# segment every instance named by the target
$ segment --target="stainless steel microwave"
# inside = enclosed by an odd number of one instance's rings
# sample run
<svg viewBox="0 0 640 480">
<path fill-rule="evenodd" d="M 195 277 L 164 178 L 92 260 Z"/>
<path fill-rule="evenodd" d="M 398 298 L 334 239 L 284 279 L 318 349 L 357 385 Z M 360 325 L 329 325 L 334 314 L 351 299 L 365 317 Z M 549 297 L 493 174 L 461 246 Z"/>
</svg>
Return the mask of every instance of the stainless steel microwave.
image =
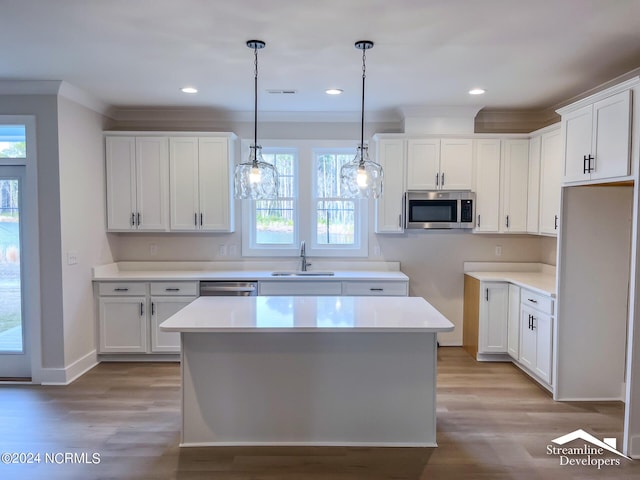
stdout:
<svg viewBox="0 0 640 480">
<path fill-rule="evenodd" d="M 474 227 L 475 211 L 475 193 L 468 191 L 439 191 L 409 191 L 405 193 L 404 203 L 405 207 L 405 229 L 470 229 Z"/>
</svg>

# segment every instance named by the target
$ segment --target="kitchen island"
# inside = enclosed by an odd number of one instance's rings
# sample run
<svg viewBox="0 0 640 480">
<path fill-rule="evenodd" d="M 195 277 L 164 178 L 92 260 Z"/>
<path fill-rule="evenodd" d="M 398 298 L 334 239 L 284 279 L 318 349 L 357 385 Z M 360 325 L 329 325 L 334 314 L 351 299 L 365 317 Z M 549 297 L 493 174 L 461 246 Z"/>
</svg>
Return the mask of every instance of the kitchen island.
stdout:
<svg viewBox="0 0 640 480">
<path fill-rule="evenodd" d="M 421 297 L 339 297 L 269 296 L 263 297 L 200 297 L 161 324 L 161 330 L 181 333 L 182 415 L 182 446 L 247 445 L 436 446 L 436 334 L 453 330 L 453 324 Z"/>
</svg>

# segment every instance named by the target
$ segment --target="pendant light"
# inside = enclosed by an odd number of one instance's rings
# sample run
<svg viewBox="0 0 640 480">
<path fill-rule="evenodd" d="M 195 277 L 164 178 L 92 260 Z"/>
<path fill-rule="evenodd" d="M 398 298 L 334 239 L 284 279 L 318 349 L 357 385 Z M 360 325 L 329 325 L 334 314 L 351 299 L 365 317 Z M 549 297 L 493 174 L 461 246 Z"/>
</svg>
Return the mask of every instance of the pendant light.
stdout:
<svg viewBox="0 0 640 480">
<path fill-rule="evenodd" d="M 366 60 L 365 52 L 373 47 L 374 43 L 370 41 L 357 41 L 354 46 L 362 51 L 362 97 L 361 120 L 361 130 L 360 143 L 355 158 L 350 162 L 342 166 L 340 171 L 341 187 L 341 196 L 349 198 L 378 198 L 382 195 L 383 187 L 383 168 L 377 163 L 369 160 L 368 147 L 364 142 L 364 104 L 365 96 Z"/>
<path fill-rule="evenodd" d="M 257 85 L 258 73 L 258 50 L 265 47 L 265 42 L 258 40 L 249 40 L 246 45 L 254 50 L 254 142 L 250 149 L 250 153 L 248 162 L 237 165 L 234 172 L 235 195 L 235 199 L 252 199 L 256 200 L 277 198 L 278 192 L 278 174 L 276 168 L 271 164 L 264 161 L 261 152 L 261 146 L 257 144 L 257 101 L 258 89 Z"/>
</svg>

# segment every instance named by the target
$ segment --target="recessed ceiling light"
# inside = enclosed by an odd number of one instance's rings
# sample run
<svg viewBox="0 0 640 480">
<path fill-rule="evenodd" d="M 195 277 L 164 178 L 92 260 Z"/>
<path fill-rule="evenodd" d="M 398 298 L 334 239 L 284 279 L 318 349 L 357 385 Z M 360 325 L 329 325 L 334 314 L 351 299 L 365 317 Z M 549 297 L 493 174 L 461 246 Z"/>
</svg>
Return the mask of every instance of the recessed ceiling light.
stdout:
<svg viewBox="0 0 640 480">
<path fill-rule="evenodd" d="M 485 93 L 486 91 L 486 90 L 479 88 L 473 88 L 475 89 L 471 89 L 468 93 L 472 95 L 480 95 Z"/>
<path fill-rule="evenodd" d="M 339 95 L 343 93 L 343 90 L 341 89 L 331 88 L 333 89 L 327 89 L 325 92 L 326 94 L 331 95 Z"/>
<path fill-rule="evenodd" d="M 198 91 L 196 88 L 192 87 L 185 87 L 181 88 L 181 90 L 183 93 L 192 94 L 194 94 L 198 92 Z"/>
</svg>

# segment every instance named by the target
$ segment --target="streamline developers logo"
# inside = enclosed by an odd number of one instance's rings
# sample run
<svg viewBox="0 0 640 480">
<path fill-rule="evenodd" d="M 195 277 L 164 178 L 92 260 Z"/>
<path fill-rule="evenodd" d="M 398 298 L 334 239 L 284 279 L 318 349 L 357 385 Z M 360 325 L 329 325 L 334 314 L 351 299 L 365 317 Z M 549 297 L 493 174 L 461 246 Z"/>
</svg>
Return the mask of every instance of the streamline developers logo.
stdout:
<svg viewBox="0 0 640 480">
<path fill-rule="evenodd" d="M 604 438 L 602 441 L 582 429 L 578 429 L 570 433 L 552 440 L 553 445 L 549 444 L 546 449 L 547 455 L 559 456 L 560 466 L 594 466 L 598 469 L 608 466 L 621 466 L 621 458 L 632 460 L 616 449 L 617 445 L 616 438 Z M 577 440 L 581 440 L 585 443 L 579 446 L 564 446 L 567 444 Z"/>
</svg>

